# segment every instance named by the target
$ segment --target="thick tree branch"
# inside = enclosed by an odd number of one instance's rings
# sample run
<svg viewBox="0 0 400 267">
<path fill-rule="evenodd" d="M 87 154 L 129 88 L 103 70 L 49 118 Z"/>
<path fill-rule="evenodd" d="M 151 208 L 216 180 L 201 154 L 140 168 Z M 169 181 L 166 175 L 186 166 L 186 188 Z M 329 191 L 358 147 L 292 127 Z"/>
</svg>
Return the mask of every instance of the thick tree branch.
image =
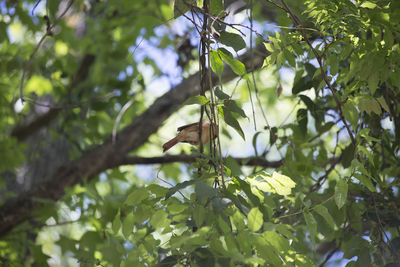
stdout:
<svg viewBox="0 0 400 267">
<path fill-rule="evenodd" d="M 182 155 L 169 155 L 158 157 L 126 157 L 120 161 L 120 165 L 128 165 L 143 164 L 147 165 L 154 164 L 161 164 L 181 162 L 182 163 L 190 163 L 195 161 L 197 157 L 192 155 L 180 154 Z M 283 160 L 275 161 L 269 161 L 264 158 L 258 157 L 251 157 L 247 158 L 234 158 L 238 164 L 242 165 L 251 166 L 259 166 L 269 168 L 278 168 L 283 164 Z M 111 167 L 117 167 L 116 165 Z"/>
<path fill-rule="evenodd" d="M 52 121 L 56 118 L 59 113 L 60 109 L 58 109 L 50 108 L 47 112 L 41 115 L 40 115 L 33 120 L 31 121 L 27 121 L 13 129 L 11 133 L 11 136 L 15 137 L 20 141 L 22 141 L 39 130 L 43 127 L 46 126 Z"/>
<path fill-rule="evenodd" d="M 111 136 L 101 144 L 87 151 L 78 159 L 59 168 L 44 182 L 37 185 L 37 186 L 13 199 L 8 200 L 0 208 L 0 236 L 3 236 L 9 232 L 16 226 L 31 217 L 34 210 L 38 208 L 40 204 L 37 200 L 41 199 L 58 200 L 63 196 L 65 188 L 76 185 L 81 182 L 84 178 L 91 179 L 95 177 L 100 173 L 111 167 L 120 165 L 126 157 L 127 153 L 139 147 L 146 142 L 149 136 L 157 131 L 164 121 L 181 106 L 184 101 L 190 97 L 196 95 L 200 91 L 199 78 L 199 74 L 197 73 L 182 81 L 183 82 L 160 97 L 142 114 L 134 119 L 132 123 L 123 129 L 117 134 L 115 142 L 112 142 Z M 258 53 L 251 57 L 248 54 L 241 57 L 240 60 L 246 63 L 247 71 L 252 71 L 251 66 L 258 69 L 267 55 L 264 49 L 260 45 L 261 57 Z M 222 82 L 227 82 L 237 77 L 230 68 L 226 68 L 222 78 Z M 218 80 L 216 76 L 212 76 L 212 81 L 214 84 Z M 249 64 L 252 59 L 253 63 Z"/>
</svg>

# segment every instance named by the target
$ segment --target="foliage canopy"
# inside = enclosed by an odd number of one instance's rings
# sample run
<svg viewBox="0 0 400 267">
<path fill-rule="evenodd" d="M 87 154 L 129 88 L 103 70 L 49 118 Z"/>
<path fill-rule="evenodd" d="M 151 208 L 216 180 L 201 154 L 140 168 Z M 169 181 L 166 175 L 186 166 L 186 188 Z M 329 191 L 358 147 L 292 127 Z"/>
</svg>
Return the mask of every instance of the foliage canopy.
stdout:
<svg viewBox="0 0 400 267">
<path fill-rule="evenodd" d="M 0 262 L 5 266 L 305 266 L 345 264 L 349 266 L 397 266 L 400 262 L 399 178 L 400 174 L 400 2 L 392 0 L 350 1 L 329 0 L 201 1 L 107 0 L 26 1 L 0 1 L 0 192 Z M 209 120 L 219 125 L 219 136 L 213 142 L 195 147 L 180 143 L 167 154 L 162 154 L 162 144 L 175 134 L 174 127 L 200 120 Z"/>
</svg>

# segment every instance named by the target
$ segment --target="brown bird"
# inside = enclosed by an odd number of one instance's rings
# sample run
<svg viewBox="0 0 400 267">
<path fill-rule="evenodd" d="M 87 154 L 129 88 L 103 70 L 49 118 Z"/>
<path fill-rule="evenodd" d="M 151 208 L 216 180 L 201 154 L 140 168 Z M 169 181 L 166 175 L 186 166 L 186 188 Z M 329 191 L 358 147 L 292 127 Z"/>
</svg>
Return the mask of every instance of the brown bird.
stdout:
<svg viewBox="0 0 400 267">
<path fill-rule="evenodd" d="M 193 145 L 199 145 L 199 122 L 194 123 L 182 126 L 177 129 L 179 132 L 177 136 L 167 142 L 163 146 L 163 152 L 165 152 L 178 143 L 178 142 L 189 143 Z M 202 121 L 202 137 L 201 139 L 203 144 L 209 143 L 212 135 L 212 139 L 216 138 L 218 134 L 218 126 L 215 126 L 208 121 Z"/>
</svg>

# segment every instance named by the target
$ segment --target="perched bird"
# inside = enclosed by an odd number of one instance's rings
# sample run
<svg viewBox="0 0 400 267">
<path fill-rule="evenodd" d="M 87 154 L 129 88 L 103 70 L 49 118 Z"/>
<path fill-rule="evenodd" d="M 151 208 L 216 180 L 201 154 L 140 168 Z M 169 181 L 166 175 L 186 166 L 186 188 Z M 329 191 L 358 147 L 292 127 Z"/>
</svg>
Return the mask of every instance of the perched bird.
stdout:
<svg viewBox="0 0 400 267">
<path fill-rule="evenodd" d="M 182 126 L 177 129 L 179 132 L 177 136 L 167 142 L 163 146 L 163 152 L 165 152 L 178 143 L 178 142 L 189 143 L 193 145 L 199 145 L 199 122 L 194 123 Z M 212 140 L 216 138 L 218 134 L 218 125 L 216 126 L 208 121 L 202 121 L 202 128 L 201 139 L 203 144 L 210 142 L 212 135 Z"/>
</svg>

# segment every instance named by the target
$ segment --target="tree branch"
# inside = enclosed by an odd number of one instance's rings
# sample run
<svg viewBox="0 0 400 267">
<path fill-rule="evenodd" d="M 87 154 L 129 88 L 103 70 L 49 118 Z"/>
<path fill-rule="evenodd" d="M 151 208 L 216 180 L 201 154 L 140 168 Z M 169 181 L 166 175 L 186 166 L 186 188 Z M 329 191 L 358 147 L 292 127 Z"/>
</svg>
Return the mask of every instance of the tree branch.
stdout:
<svg viewBox="0 0 400 267">
<path fill-rule="evenodd" d="M 131 157 L 126 157 L 120 161 L 118 166 L 111 166 L 113 167 L 117 167 L 121 165 L 128 165 L 143 164 L 147 165 L 154 164 L 164 164 L 181 162 L 182 163 L 190 163 L 195 161 L 198 157 L 192 155 L 183 154 L 179 155 L 169 155 L 158 157 L 137 157 L 129 156 Z M 269 161 L 264 158 L 260 157 L 251 157 L 247 158 L 237 157 L 239 158 L 234 158 L 238 164 L 248 166 L 259 166 L 269 168 L 276 168 L 282 166 L 283 162 L 282 160 L 276 161 Z"/>
</svg>

